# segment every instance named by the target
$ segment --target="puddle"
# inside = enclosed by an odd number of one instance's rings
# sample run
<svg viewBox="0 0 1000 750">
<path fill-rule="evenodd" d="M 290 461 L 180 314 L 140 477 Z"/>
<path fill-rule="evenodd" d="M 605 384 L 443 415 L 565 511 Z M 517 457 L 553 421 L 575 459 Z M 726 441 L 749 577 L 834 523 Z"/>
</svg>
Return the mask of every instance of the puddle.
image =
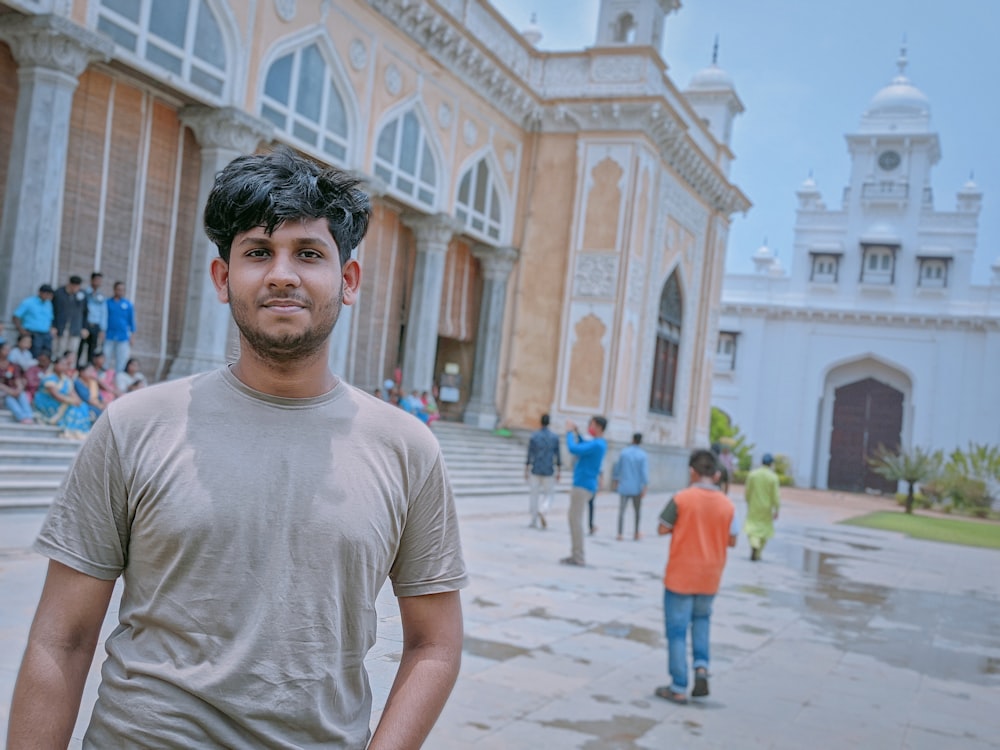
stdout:
<svg viewBox="0 0 1000 750">
<path fill-rule="evenodd" d="M 982 656 L 997 650 L 1000 633 L 1000 601 L 938 592 L 931 592 L 865 583 L 850 579 L 840 571 L 851 557 L 804 548 L 799 559 L 788 559 L 802 571 L 803 575 L 796 589 L 766 593 L 771 604 L 801 610 L 805 618 L 824 632 L 845 651 L 867 655 L 892 666 L 911 670 L 940 679 L 951 679 L 968 683 L 1000 685 L 1000 658 Z M 948 643 L 961 644 L 961 648 L 948 648 Z"/>
<path fill-rule="evenodd" d="M 574 721 L 562 719 L 538 722 L 543 726 L 564 729 L 592 736 L 594 738 L 579 746 L 583 750 L 640 750 L 640 746 L 635 742 L 658 723 L 654 720 L 643 716 L 615 715 L 606 720 L 586 720 Z"/>
<path fill-rule="evenodd" d="M 652 647 L 661 647 L 665 638 L 660 632 L 615 621 L 603 624 L 591 629 L 590 631 L 639 643 Z"/>
<path fill-rule="evenodd" d="M 500 607 L 499 603 L 494 602 L 484 599 L 480 597 L 476 597 L 476 598 L 472 600 L 472 604 L 482 608 L 495 607 Z"/>
<path fill-rule="evenodd" d="M 463 643 L 463 652 L 471 655 L 498 661 L 503 661 L 529 654 L 530 650 L 525 648 L 506 643 L 487 640 L 466 636 Z"/>
<path fill-rule="evenodd" d="M 525 616 L 551 621 L 559 621 L 582 627 L 588 626 L 591 623 L 572 618 L 561 617 L 550 613 L 545 607 L 535 607 L 528 611 Z"/>
<path fill-rule="evenodd" d="M 750 625 L 740 625 L 735 628 L 741 632 L 754 635 L 769 635 L 772 631 L 768 630 L 768 629 Z"/>
<path fill-rule="evenodd" d="M 767 589 L 761 586 L 745 585 L 741 585 L 736 588 L 741 592 L 760 597 L 768 597 L 769 593 Z"/>
</svg>

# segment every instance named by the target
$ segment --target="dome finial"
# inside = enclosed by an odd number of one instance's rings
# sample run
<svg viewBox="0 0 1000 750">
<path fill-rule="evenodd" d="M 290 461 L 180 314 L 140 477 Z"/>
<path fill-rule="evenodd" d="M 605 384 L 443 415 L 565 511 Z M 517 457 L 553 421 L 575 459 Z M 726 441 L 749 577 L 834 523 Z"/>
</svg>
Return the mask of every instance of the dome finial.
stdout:
<svg viewBox="0 0 1000 750">
<path fill-rule="evenodd" d="M 716 33 L 713 48 L 712 61 L 712 65 L 716 65 L 718 61 L 719 37 Z"/>
<path fill-rule="evenodd" d="M 904 32 L 902 40 L 899 57 L 897 59 L 897 65 L 899 73 L 899 76 L 905 76 L 905 70 L 908 64 L 906 40 L 906 35 Z"/>
</svg>

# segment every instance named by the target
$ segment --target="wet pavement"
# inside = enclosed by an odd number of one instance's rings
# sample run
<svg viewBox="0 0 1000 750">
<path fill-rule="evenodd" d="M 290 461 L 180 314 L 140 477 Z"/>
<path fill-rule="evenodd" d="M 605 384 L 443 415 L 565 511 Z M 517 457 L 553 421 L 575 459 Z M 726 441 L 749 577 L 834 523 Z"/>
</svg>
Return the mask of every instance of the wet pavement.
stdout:
<svg viewBox="0 0 1000 750">
<path fill-rule="evenodd" d="M 667 496 L 651 496 L 644 502 L 643 540 L 615 541 L 617 496 L 603 493 L 598 499 L 597 534 L 587 538 L 587 568 L 560 566 L 557 560 L 569 553 L 565 496 L 558 497 L 545 532 L 527 528 L 527 496 L 460 499 L 462 531 L 473 582 L 463 593 L 466 638 L 462 672 L 453 695 L 425 747 L 431 749 L 650 750 L 664 748 L 897 748 L 938 750 L 1000 748 L 1000 552 L 910 539 L 895 534 L 835 524 L 839 519 L 888 505 L 879 499 L 804 491 L 787 491 L 776 535 L 759 563 L 750 563 L 745 538 L 731 554 L 712 618 L 711 696 L 679 707 L 653 696 L 654 687 L 668 683 L 662 613 L 662 572 L 669 540 L 655 536 L 655 519 Z M 0 515 L 0 728 L 4 734 L 13 679 L 43 577 L 45 561 L 26 549 L 41 517 L 37 512 L 5 512 Z M 367 659 L 377 707 L 383 704 L 398 663 L 401 635 L 395 600 L 386 589 L 379 598 L 379 640 Z M 83 701 L 89 709 L 97 692 L 93 678 Z"/>
</svg>

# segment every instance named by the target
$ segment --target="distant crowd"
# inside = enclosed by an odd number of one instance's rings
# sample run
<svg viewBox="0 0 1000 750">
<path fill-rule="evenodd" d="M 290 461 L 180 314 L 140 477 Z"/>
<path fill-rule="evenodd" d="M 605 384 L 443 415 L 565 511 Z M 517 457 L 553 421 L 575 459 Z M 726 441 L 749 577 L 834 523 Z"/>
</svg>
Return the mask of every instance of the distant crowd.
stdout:
<svg viewBox="0 0 1000 750">
<path fill-rule="evenodd" d="M 59 427 L 62 437 L 81 440 L 110 402 L 147 384 L 139 361 L 130 356 L 135 324 L 134 306 L 125 296 L 125 284 L 119 280 L 114 283 L 112 298 L 101 293 L 103 274 L 94 271 L 90 278 L 90 287 L 83 290 L 81 276 L 71 275 L 65 286 L 54 289 L 50 284 L 41 284 L 37 293 L 24 299 L 14 311 L 12 320 L 16 333 L 8 340 L 4 325 L 0 322 L 0 392 L 14 420 L 26 424 L 36 423 Z"/>
<path fill-rule="evenodd" d="M 435 395 L 438 387 L 434 387 L 434 394 L 427 391 L 419 392 L 413 389 L 408 395 L 395 380 L 385 379 L 384 388 L 376 388 L 373 393 L 376 397 L 400 407 L 407 412 L 415 416 L 423 422 L 429 425 L 441 418 Z"/>
</svg>

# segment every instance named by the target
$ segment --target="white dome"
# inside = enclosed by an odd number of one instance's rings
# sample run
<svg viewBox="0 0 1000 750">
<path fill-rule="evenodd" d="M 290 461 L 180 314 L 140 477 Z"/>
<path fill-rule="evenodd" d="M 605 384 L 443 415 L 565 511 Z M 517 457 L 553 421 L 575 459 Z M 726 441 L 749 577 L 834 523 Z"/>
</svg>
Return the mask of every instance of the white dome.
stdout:
<svg viewBox="0 0 1000 750">
<path fill-rule="evenodd" d="M 930 103 L 928 97 L 921 91 L 910 83 L 909 79 L 901 75 L 893 79 L 891 83 L 879 91 L 872 99 L 866 114 L 870 116 L 883 116 L 894 117 L 898 116 L 917 117 L 925 117 L 930 115 Z"/>
<path fill-rule="evenodd" d="M 709 66 L 697 72 L 692 78 L 687 90 L 702 91 L 734 90 L 734 83 L 732 77 L 724 70 L 714 63 Z"/>
<path fill-rule="evenodd" d="M 809 175 L 801 184 L 798 190 L 799 194 L 812 193 L 819 193 L 817 184 L 813 178 Z"/>
</svg>

